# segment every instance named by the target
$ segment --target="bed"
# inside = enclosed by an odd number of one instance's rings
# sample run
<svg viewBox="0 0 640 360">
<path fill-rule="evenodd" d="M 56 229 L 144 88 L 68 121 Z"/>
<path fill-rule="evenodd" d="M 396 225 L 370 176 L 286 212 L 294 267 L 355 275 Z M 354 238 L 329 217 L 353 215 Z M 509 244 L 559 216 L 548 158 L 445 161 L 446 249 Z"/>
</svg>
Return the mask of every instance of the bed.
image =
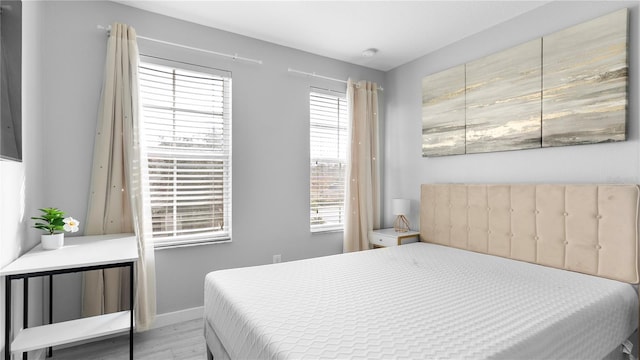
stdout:
<svg viewBox="0 0 640 360">
<path fill-rule="evenodd" d="M 639 190 L 636 185 L 501 185 L 425 184 L 421 188 L 420 231 L 421 242 L 399 246 L 262 266 L 216 271 L 207 275 L 205 281 L 205 336 L 209 359 L 241 359 L 398 358 L 421 359 L 450 358 L 460 359 L 515 358 L 527 359 L 576 358 L 584 359 L 623 358 L 629 351 L 628 339 L 638 327 L 638 294 L 633 284 L 638 284 L 638 212 Z"/>
</svg>

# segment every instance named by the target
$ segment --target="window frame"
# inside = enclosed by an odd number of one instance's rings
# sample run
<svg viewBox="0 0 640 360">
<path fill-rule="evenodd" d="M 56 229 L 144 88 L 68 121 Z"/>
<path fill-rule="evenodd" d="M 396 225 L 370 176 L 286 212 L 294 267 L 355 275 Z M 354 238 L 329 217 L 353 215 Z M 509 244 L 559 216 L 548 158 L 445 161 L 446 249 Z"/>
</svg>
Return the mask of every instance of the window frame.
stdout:
<svg viewBox="0 0 640 360">
<path fill-rule="evenodd" d="M 314 87 L 309 88 L 309 138 L 310 142 L 309 147 L 309 174 L 310 178 L 309 191 L 309 204 L 308 208 L 310 212 L 309 223 L 309 229 L 312 234 L 331 232 L 344 232 L 346 203 L 345 199 L 346 185 L 344 179 L 347 169 L 349 152 L 348 147 L 350 132 L 350 126 L 348 118 L 348 113 L 347 96 L 346 91 L 338 91 Z M 337 125 L 332 128 L 338 131 L 336 137 L 337 147 L 336 152 L 339 154 L 344 151 L 343 157 L 338 156 L 324 159 L 334 159 L 342 166 L 341 193 L 341 204 L 336 212 L 341 213 L 341 221 L 337 223 L 333 222 L 328 224 L 313 224 L 312 217 L 314 216 L 312 206 L 314 202 L 313 193 L 313 184 L 314 180 L 313 171 L 313 158 L 313 145 L 313 105 L 314 95 L 318 97 L 328 97 L 338 101 L 336 110 L 338 115 L 336 119 Z M 339 133 L 342 128 L 342 134 Z"/>
<path fill-rule="evenodd" d="M 232 72 L 205 66 L 140 54 L 139 69 L 146 64 L 162 66 L 190 72 L 196 72 L 221 78 L 223 82 L 223 136 L 222 145 L 228 144 L 228 150 L 222 155 L 223 161 L 223 192 L 222 200 L 223 212 L 222 229 L 218 235 L 213 232 L 194 235 L 175 235 L 176 228 L 173 236 L 157 238 L 154 231 L 150 232 L 155 249 L 185 246 L 190 246 L 203 244 L 231 242 L 232 236 L 232 122 Z M 145 122 L 145 105 L 143 97 L 142 77 L 140 75 L 140 95 L 139 104 L 141 124 L 144 128 L 144 133 L 149 130 Z M 142 144 L 145 148 L 144 152 L 149 162 L 150 156 L 149 147 Z M 146 183 L 150 199 L 152 196 L 149 178 Z M 150 213 L 153 208 L 150 204 L 143 204 L 149 207 Z M 181 155 L 174 155 L 177 160 Z M 216 200 L 212 200 L 211 205 L 215 204 Z M 150 166 L 147 165 L 147 172 Z"/>
</svg>

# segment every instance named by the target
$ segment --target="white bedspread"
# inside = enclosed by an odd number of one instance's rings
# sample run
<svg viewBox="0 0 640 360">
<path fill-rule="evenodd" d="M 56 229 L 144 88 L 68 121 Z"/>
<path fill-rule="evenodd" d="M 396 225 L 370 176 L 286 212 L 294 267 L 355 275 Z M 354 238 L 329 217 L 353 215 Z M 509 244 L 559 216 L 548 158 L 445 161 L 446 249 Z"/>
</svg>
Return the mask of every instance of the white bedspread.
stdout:
<svg viewBox="0 0 640 360">
<path fill-rule="evenodd" d="M 256 359 L 343 358 L 378 359 L 400 358 L 421 359 L 449 358 L 460 359 L 503 358 L 542 359 L 559 358 L 601 359 L 630 335 L 637 326 L 638 312 L 637 296 L 631 284 L 425 243 L 416 243 L 396 247 L 255 267 L 218 271 L 207 274 L 205 282 L 205 317 L 232 359 Z"/>
</svg>

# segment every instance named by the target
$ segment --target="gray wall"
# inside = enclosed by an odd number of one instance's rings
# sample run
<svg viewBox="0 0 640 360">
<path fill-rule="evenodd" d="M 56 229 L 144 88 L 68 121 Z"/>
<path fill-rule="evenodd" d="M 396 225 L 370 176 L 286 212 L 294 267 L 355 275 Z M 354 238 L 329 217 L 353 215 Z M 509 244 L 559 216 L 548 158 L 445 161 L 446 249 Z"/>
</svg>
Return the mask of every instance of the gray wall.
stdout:
<svg viewBox="0 0 640 360">
<path fill-rule="evenodd" d="M 638 1 L 600 1 L 576 2 L 554 1 L 514 19 L 462 40 L 390 71 L 385 74 L 386 123 L 384 159 L 386 164 L 383 182 L 383 197 L 385 201 L 398 197 L 412 199 L 412 213 L 410 220 L 413 229 L 418 227 L 418 205 L 420 194 L 420 184 L 445 182 L 462 183 L 528 183 L 539 182 L 562 183 L 640 183 L 639 165 L 638 60 Z M 624 142 L 493 153 L 426 158 L 421 158 L 421 82 L 423 77 L 457 65 L 469 62 L 553 32 L 614 11 L 624 7 L 630 8 L 629 75 L 628 140 Z M 388 206 L 383 213 L 384 223 L 388 226 L 392 224 L 393 217 Z"/>
<path fill-rule="evenodd" d="M 158 313 L 167 313 L 203 305 L 203 281 L 205 274 L 213 270 L 270 263 L 274 254 L 281 254 L 284 261 L 334 254 L 342 252 L 342 233 L 310 235 L 308 203 L 309 171 L 308 94 L 311 85 L 345 91 L 346 85 L 289 74 L 288 67 L 345 79 L 349 77 L 382 82 L 384 73 L 225 32 L 177 20 L 110 2 L 78 2 L 48 1 L 44 3 L 45 13 L 43 38 L 45 62 L 44 92 L 45 128 L 44 151 L 48 154 L 58 154 L 69 161 L 57 164 L 45 163 L 44 174 L 49 186 L 58 190 L 47 194 L 46 204 L 61 208 L 84 223 L 87 204 L 96 118 L 102 80 L 107 38 L 105 32 L 97 29 L 97 25 L 108 25 L 115 21 L 133 25 L 139 35 L 263 60 L 263 65 L 242 62 L 139 40 L 140 52 L 232 71 L 233 81 L 233 239 L 232 243 L 168 249 L 156 251 Z M 80 307 L 80 280 L 77 274 L 58 278 L 55 284 L 55 318 L 60 320 L 78 316 Z"/>
</svg>

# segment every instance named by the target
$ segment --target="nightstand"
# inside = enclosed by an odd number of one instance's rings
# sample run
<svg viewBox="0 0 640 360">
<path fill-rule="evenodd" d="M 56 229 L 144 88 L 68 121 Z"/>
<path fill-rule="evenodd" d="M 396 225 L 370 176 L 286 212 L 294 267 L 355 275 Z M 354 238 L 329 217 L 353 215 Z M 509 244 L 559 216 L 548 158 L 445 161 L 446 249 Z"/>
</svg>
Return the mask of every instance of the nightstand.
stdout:
<svg viewBox="0 0 640 360">
<path fill-rule="evenodd" d="M 406 232 L 396 232 L 393 228 L 384 229 L 374 230 L 369 232 L 369 243 L 373 245 L 374 248 L 396 246 L 419 241 L 420 232 L 410 230 Z"/>
</svg>

